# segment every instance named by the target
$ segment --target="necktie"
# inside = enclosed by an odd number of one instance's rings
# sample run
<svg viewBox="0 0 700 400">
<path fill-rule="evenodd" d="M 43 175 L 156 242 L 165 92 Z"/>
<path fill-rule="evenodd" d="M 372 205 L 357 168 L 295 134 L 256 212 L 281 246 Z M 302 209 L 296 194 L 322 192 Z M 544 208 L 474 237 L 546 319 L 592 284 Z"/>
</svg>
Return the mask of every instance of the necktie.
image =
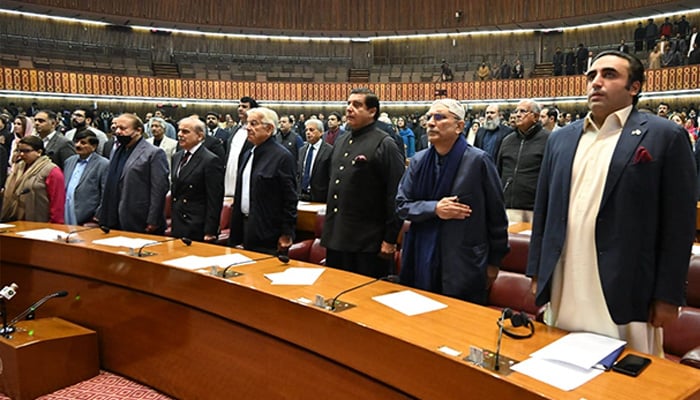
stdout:
<svg viewBox="0 0 700 400">
<path fill-rule="evenodd" d="M 191 155 L 192 154 L 188 151 L 186 151 L 179 163 L 177 172 L 177 176 L 179 176 L 181 169 L 185 166 L 189 159 Z"/>
<path fill-rule="evenodd" d="M 312 164 L 314 147 L 313 145 L 310 145 L 308 149 L 305 164 L 304 171 L 302 179 L 302 190 L 308 190 L 310 185 L 310 181 L 311 165 Z"/>
</svg>

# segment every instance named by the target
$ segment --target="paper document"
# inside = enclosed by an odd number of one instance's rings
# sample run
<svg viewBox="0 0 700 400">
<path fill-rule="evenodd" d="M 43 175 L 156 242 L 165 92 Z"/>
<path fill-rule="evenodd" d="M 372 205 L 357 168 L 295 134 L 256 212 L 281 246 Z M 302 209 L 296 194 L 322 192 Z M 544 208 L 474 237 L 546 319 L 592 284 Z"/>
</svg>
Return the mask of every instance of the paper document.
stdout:
<svg viewBox="0 0 700 400">
<path fill-rule="evenodd" d="M 93 240 L 92 243 L 95 244 L 116 247 L 124 247 L 134 249 L 140 248 L 145 245 L 150 244 L 154 244 L 158 241 L 149 239 L 135 238 L 130 238 L 122 236 L 117 236 L 108 238 Z"/>
<path fill-rule="evenodd" d="M 208 267 L 216 266 L 224 268 L 235 263 L 235 266 L 253 263 L 254 261 L 248 257 L 238 253 L 233 254 L 229 254 L 217 256 L 204 257 L 192 255 L 169 260 L 163 262 L 164 264 L 180 268 L 191 270 L 195 270 Z"/>
<path fill-rule="evenodd" d="M 448 306 L 432 299 L 409 290 L 402 291 L 373 297 L 374 300 L 406 315 L 411 316 L 417 315 L 445 308 Z"/>
<path fill-rule="evenodd" d="M 47 228 L 40 229 L 18 232 L 17 234 L 24 237 L 32 239 L 50 241 L 54 241 L 58 239 L 65 240 L 68 232 Z"/>
<path fill-rule="evenodd" d="M 5 229 L 15 227 L 15 225 L 10 224 L 6 224 L 0 223 L 0 229 Z"/>
<path fill-rule="evenodd" d="M 531 354 L 531 358 L 512 367 L 512 369 L 563 390 L 571 390 L 583 384 L 604 371 L 599 364 L 613 353 L 619 353 L 626 343 L 625 341 L 587 332 L 575 332 L 567 335 Z"/>
<path fill-rule="evenodd" d="M 327 205 L 323 204 L 312 204 L 308 202 L 303 201 L 299 201 L 298 204 L 298 210 L 301 211 L 307 211 L 314 212 L 325 211 Z"/>
<path fill-rule="evenodd" d="M 692 255 L 700 255 L 700 245 L 693 245 L 692 248 Z"/>
<path fill-rule="evenodd" d="M 265 274 L 264 276 L 271 281 L 271 284 L 276 285 L 313 285 L 315 282 L 325 270 L 325 268 L 309 268 L 291 267 L 282 272 Z"/>
</svg>

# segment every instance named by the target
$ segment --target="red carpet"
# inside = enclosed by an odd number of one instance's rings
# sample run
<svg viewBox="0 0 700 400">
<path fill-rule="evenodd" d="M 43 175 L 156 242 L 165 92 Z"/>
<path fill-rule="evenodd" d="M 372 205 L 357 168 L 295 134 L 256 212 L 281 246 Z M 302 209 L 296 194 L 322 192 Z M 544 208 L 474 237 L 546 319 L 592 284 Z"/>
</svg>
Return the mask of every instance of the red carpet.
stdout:
<svg viewBox="0 0 700 400">
<path fill-rule="evenodd" d="M 37 398 L 39 400 L 110 400 L 133 399 L 164 400 L 172 400 L 171 398 L 145 386 L 105 371 L 101 371 L 99 375 L 93 378 Z M 9 400 L 10 398 L 0 393 L 0 400 Z"/>
</svg>

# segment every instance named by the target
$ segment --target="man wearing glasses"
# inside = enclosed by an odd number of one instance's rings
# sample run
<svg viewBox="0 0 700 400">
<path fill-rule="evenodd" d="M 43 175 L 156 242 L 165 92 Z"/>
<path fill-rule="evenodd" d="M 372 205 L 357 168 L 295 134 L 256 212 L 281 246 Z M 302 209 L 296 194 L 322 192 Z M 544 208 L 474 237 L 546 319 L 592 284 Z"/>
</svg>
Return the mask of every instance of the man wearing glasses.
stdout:
<svg viewBox="0 0 700 400">
<path fill-rule="evenodd" d="M 497 158 L 497 167 L 501 178 L 507 214 L 510 222 L 531 222 L 538 177 L 547 139 L 550 132 L 542 127 L 539 118 L 541 109 L 535 100 L 521 100 L 514 112 L 516 120 L 516 130 L 504 138 Z"/>
<path fill-rule="evenodd" d="M 435 100 L 426 116 L 427 122 L 426 133 L 432 146 L 414 156 L 399 185 L 397 196 L 398 217 L 411 221 L 411 225 L 404 238 L 400 279 L 403 284 L 484 305 L 487 300 L 487 290 L 496 278 L 502 258 L 508 251 L 507 221 L 499 177 L 490 156 L 484 151 L 468 145 L 463 135 L 465 110 L 458 101 L 451 99 Z"/>
<path fill-rule="evenodd" d="M 85 108 L 76 108 L 71 115 L 71 125 L 73 129 L 70 130 L 65 133 L 65 137 L 71 141 L 75 141 L 75 137 L 77 133 L 84 133 L 91 132 L 96 136 L 99 142 L 97 149 L 97 154 L 102 154 L 103 148 L 108 139 L 105 133 L 98 129 L 93 127 L 92 123 L 94 119 L 94 114 L 92 110 Z"/>
</svg>

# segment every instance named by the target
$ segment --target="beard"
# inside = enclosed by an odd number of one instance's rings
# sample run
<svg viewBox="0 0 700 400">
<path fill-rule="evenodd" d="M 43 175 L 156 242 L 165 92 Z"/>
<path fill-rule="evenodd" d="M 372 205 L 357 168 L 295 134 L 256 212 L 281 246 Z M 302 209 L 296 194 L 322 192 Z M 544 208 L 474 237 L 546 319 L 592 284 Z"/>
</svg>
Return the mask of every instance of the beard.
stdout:
<svg viewBox="0 0 700 400">
<path fill-rule="evenodd" d="M 484 128 L 488 130 L 496 130 L 498 127 L 500 123 L 500 119 L 496 118 L 497 119 L 493 119 L 489 120 L 490 119 L 485 120 L 484 124 Z"/>
<path fill-rule="evenodd" d="M 87 124 L 86 123 L 85 121 L 81 122 L 75 121 L 71 121 L 71 125 L 78 130 L 81 130 L 85 128 Z"/>
</svg>

